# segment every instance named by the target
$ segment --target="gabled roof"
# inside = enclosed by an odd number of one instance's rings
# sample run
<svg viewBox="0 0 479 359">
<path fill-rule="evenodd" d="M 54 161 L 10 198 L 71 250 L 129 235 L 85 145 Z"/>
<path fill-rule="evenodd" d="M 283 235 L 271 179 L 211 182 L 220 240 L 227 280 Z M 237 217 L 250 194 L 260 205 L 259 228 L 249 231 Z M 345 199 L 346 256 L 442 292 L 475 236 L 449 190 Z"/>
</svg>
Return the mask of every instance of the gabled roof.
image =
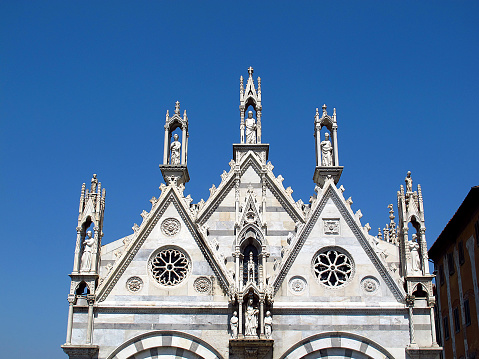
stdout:
<svg viewBox="0 0 479 359">
<path fill-rule="evenodd" d="M 460 233 L 473 218 L 472 217 L 479 209 L 479 186 L 473 186 L 470 190 L 466 197 L 453 216 L 449 221 L 428 252 L 429 256 L 433 261 L 437 261 L 447 248 L 456 241 L 457 238 Z"/>
<path fill-rule="evenodd" d="M 117 261 L 105 280 L 102 282 L 97 291 L 97 297 L 99 301 L 104 301 L 118 281 L 161 217 L 171 203 L 173 204 L 188 228 L 198 246 L 213 270 L 220 284 L 225 291 L 229 289 L 231 279 L 226 274 L 226 267 L 216 257 L 210 245 L 199 228 L 194 222 L 191 216 L 191 213 L 177 187 L 171 186 L 167 186 L 163 191 L 160 197 L 136 233 L 136 238 L 130 242 L 130 244 L 121 258 Z"/>
<path fill-rule="evenodd" d="M 314 202 L 307 220 L 305 224 L 298 232 L 293 243 L 291 243 L 291 249 L 279 267 L 276 276 L 272 280 L 275 292 L 279 289 L 285 278 L 292 266 L 305 242 L 312 230 L 324 208 L 328 200 L 331 199 L 341 214 L 375 267 L 395 297 L 399 302 L 403 302 L 405 297 L 405 293 L 394 280 L 383 262 L 375 251 L 366 237 L 363 229 L 355 218 L 351 209 L 346 203 L 343 196 L 335 186 L 333 180 L 330 179 L 326 181 L 321 193 L 321 197 Z"/>
</svg>

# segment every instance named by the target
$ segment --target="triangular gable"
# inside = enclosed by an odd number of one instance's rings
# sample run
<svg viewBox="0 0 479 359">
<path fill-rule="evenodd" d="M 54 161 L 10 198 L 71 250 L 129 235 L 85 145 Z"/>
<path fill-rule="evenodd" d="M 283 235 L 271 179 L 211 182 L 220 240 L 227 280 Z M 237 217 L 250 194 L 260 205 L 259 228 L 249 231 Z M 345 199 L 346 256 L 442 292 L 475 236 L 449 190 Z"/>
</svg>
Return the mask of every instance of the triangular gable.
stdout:
<svg viewBox="0 0 479 359">
<path fill-rule="evenodd" d="M 294 201 L 291 195 L 284 188 L 281 182 L 274 175 L 272 171 L 273 166 L 269 164 L 263 165 L 257 154 L 252 151 L 248 151 L 240 160 L 239 163 L 230 162 L 230 172 L 222 174 L 222 181 L 218 187 L 205 203 L 203 207 L 199 212 L 197 218 L 197 222 L 202 225 L 206 223 L 213 213 L 229 192 L 235 186 L 235 167 L 239 166 L 240 177 L 244 174 L 249 167 L 252 167 L 260 177 L 265 174 L 267 188 L 269 189 L 287 212 L 294 222 L 305 222 L 305 217 L 303 212 Z"/>
<path fill-rule="evenodd" d="M 262 226 L 262 217 L 259 212 L 254 192 L 249 189 L 248 194 L 246 201 L 240 221 L 240 228 L 246 224 L 250 224 L 255 223 L 260 227 Z"/>
<path fill-rule="evenodd" d="M 99 301 L 105 300 L 108 295 L 116 284 L 139 250 L 170 204 L 172 203 L 184 222 L 204 256 L 214 272 L 222 288 L 227 291 L 231 283 L 229 278 L 226 274 L 226 269 L 222 263 L 216 259 L 210 246 L 203 236 L 198 227 L 191 218 L 189 211 L 186 207 L 186 203 L 182 199 L 176 188 L 169 186 L 163 192 L 158 201 L 154 206 L 151 214 L 150 212 L 138 230 L 136 238 L 131 242 L 129 247 L 122 256 L 115 264 L 108 276 L 99 287 L 97 293 L 97 297 Z"/>
<path fill-rule="evenodd" d="M 403 302 L 405 297 L 404 293 L 394 280 L 386 267 L 372 247 L 365 235 L 362 229 L 355 219 L 351 209 L 347 208 L 345 202 L 338 193 L 336 188 L 331 181 L 327 181 L 323 189 L 322 196 L 316 200 L 306 224 L 302 227 L 297 235 L 295 240 L 291 245 L 291 249 L 288 255 L 281 264 L 277 275 L 273 280 L 273 284 L 275 292 L 279 289 L 287 275 L 313 228 L 319 218 L 329 199 L 331 199 L 337 208 L 363 249 L 394 296 L 399 302 Z"/>
</svg>

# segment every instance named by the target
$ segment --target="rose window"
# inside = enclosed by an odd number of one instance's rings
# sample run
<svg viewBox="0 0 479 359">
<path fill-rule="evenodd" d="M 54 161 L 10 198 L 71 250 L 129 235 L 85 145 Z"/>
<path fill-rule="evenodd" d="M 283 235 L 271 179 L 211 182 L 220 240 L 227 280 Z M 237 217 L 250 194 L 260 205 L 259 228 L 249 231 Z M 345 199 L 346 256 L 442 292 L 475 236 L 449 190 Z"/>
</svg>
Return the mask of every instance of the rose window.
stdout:
<svg viewBox="0 0 479 359">
<path fill-rule="evenodd" d="M 313 261 L 313 269 L 316 276 L 321 283 L 329 287 L 339 287 L 345 284 L 349 280 L 353 273 L 353 265 L 350 257 L 342 251 L 337 248 L 327 248 L 318 253 Z"/>
<path fill-rule="evenodd" d="M 166 286 L 173 286 L 182 282 L 186 277 L 190 270 L 190 262 L 185 253 L 177 249 L 171 248 L 161 250 L 154 256 L 150 260 L 149 265 L 151 273 L 155 280 L 160 284 Z"/>
</svg>

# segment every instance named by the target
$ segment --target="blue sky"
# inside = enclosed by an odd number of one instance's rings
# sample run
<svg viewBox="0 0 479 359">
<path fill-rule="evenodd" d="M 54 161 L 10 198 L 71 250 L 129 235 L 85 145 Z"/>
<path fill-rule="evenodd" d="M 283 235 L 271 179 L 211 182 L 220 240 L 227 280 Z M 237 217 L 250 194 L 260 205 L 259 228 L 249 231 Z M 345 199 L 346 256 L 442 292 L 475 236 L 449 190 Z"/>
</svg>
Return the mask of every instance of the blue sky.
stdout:
<svg viewBox="0 0 479 359">
<path fill-rule="evenodd" d="M 1 302 L 3 356 L 8 357 L 66 358 L 59 346 L 65 341 L 69 274 L 72 268 L 80 187 L 96 173 L 107 193 L 103 244 L 132 233 L 131 225 L 141 222 L 140 211 L 150 208 L 149 198 L 158 195 L 162 179 L 158 166 L 163 156 L 163 128 L 166 110 L 172 112 L 177 99 L 190 118 L 189 169 L 191 180 L 185 190 L 196 201 L 207 198 L 212 184 L 219 185 L 220 175 L 232 157 L 232 144 L 239 141 L 239 79 L 251 65 L 262 80 L 263 110 L 263 142 L 270 144 L 270 157 L 276 174 L 285 177 L 284 185 L 293 187 L 293 197 L 307 202 L 313 192 L 314 152 L 313 121 L 315 109 L 326 103 L 330 112 L 336 106 L 338 119 L 339 160 L 345 168 L 340 182 L 354 201 L 353 210 L 361 209 L 363 224 L 370 222 L 373 235 L 388 222 L 388 203 L 396 203 L 396 192 L 410 169 L 415 185 L 422 184 L 426 216 L 427 236 L 429 247 L 479 178 L 477 153 L 479 76 L 479 3 L 471 1 L 445 1 L 267 2 L 120 1 L 110 2 L 74 1 L 42 2 L 4 1 L 0 2 L 0 107 L 1 215 L 7 225 L 3 228 L 0 267 L 4 280 Z"/>
</svg>

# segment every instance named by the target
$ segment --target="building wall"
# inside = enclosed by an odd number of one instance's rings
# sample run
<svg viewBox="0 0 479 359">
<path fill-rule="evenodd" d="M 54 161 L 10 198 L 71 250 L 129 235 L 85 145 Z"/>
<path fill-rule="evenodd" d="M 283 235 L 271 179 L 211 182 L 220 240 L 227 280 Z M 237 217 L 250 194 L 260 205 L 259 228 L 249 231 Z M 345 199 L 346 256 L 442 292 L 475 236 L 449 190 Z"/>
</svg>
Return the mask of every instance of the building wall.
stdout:
<svg viewBox="0 0 479 359">
<path fill-rule="evenodd" d="M 479 210 L 476 210 L 472 215 L 470 220 L 462 231 L 454 239 L 454 243 L 445 246 L 440 257 L 435 262 L 435 268 L 438 272 L 437 289 L 440 318 L 440 339 L 444 348 L 444 358 L 467 358 L 479 357 L 479 332 L 478 301 L 477 275 L 479 271 L 479 247 L 475 225 L 479 218 Z M 457 309 L 459 320 L 459 332 L 455 331 L 454 314 Z M 465 301 L 469 300 L 470 324 L 467 324 Z M 447 318 L 449 325 L 449 339 L 446 338 L 444 319 Z M 448 255 L 452 255 L 453 273 L 449 274 L 450 260 L 448 264 Z M 460 248 L 462 242 L 464 255 L 461 259 Z"/>
</svg>

